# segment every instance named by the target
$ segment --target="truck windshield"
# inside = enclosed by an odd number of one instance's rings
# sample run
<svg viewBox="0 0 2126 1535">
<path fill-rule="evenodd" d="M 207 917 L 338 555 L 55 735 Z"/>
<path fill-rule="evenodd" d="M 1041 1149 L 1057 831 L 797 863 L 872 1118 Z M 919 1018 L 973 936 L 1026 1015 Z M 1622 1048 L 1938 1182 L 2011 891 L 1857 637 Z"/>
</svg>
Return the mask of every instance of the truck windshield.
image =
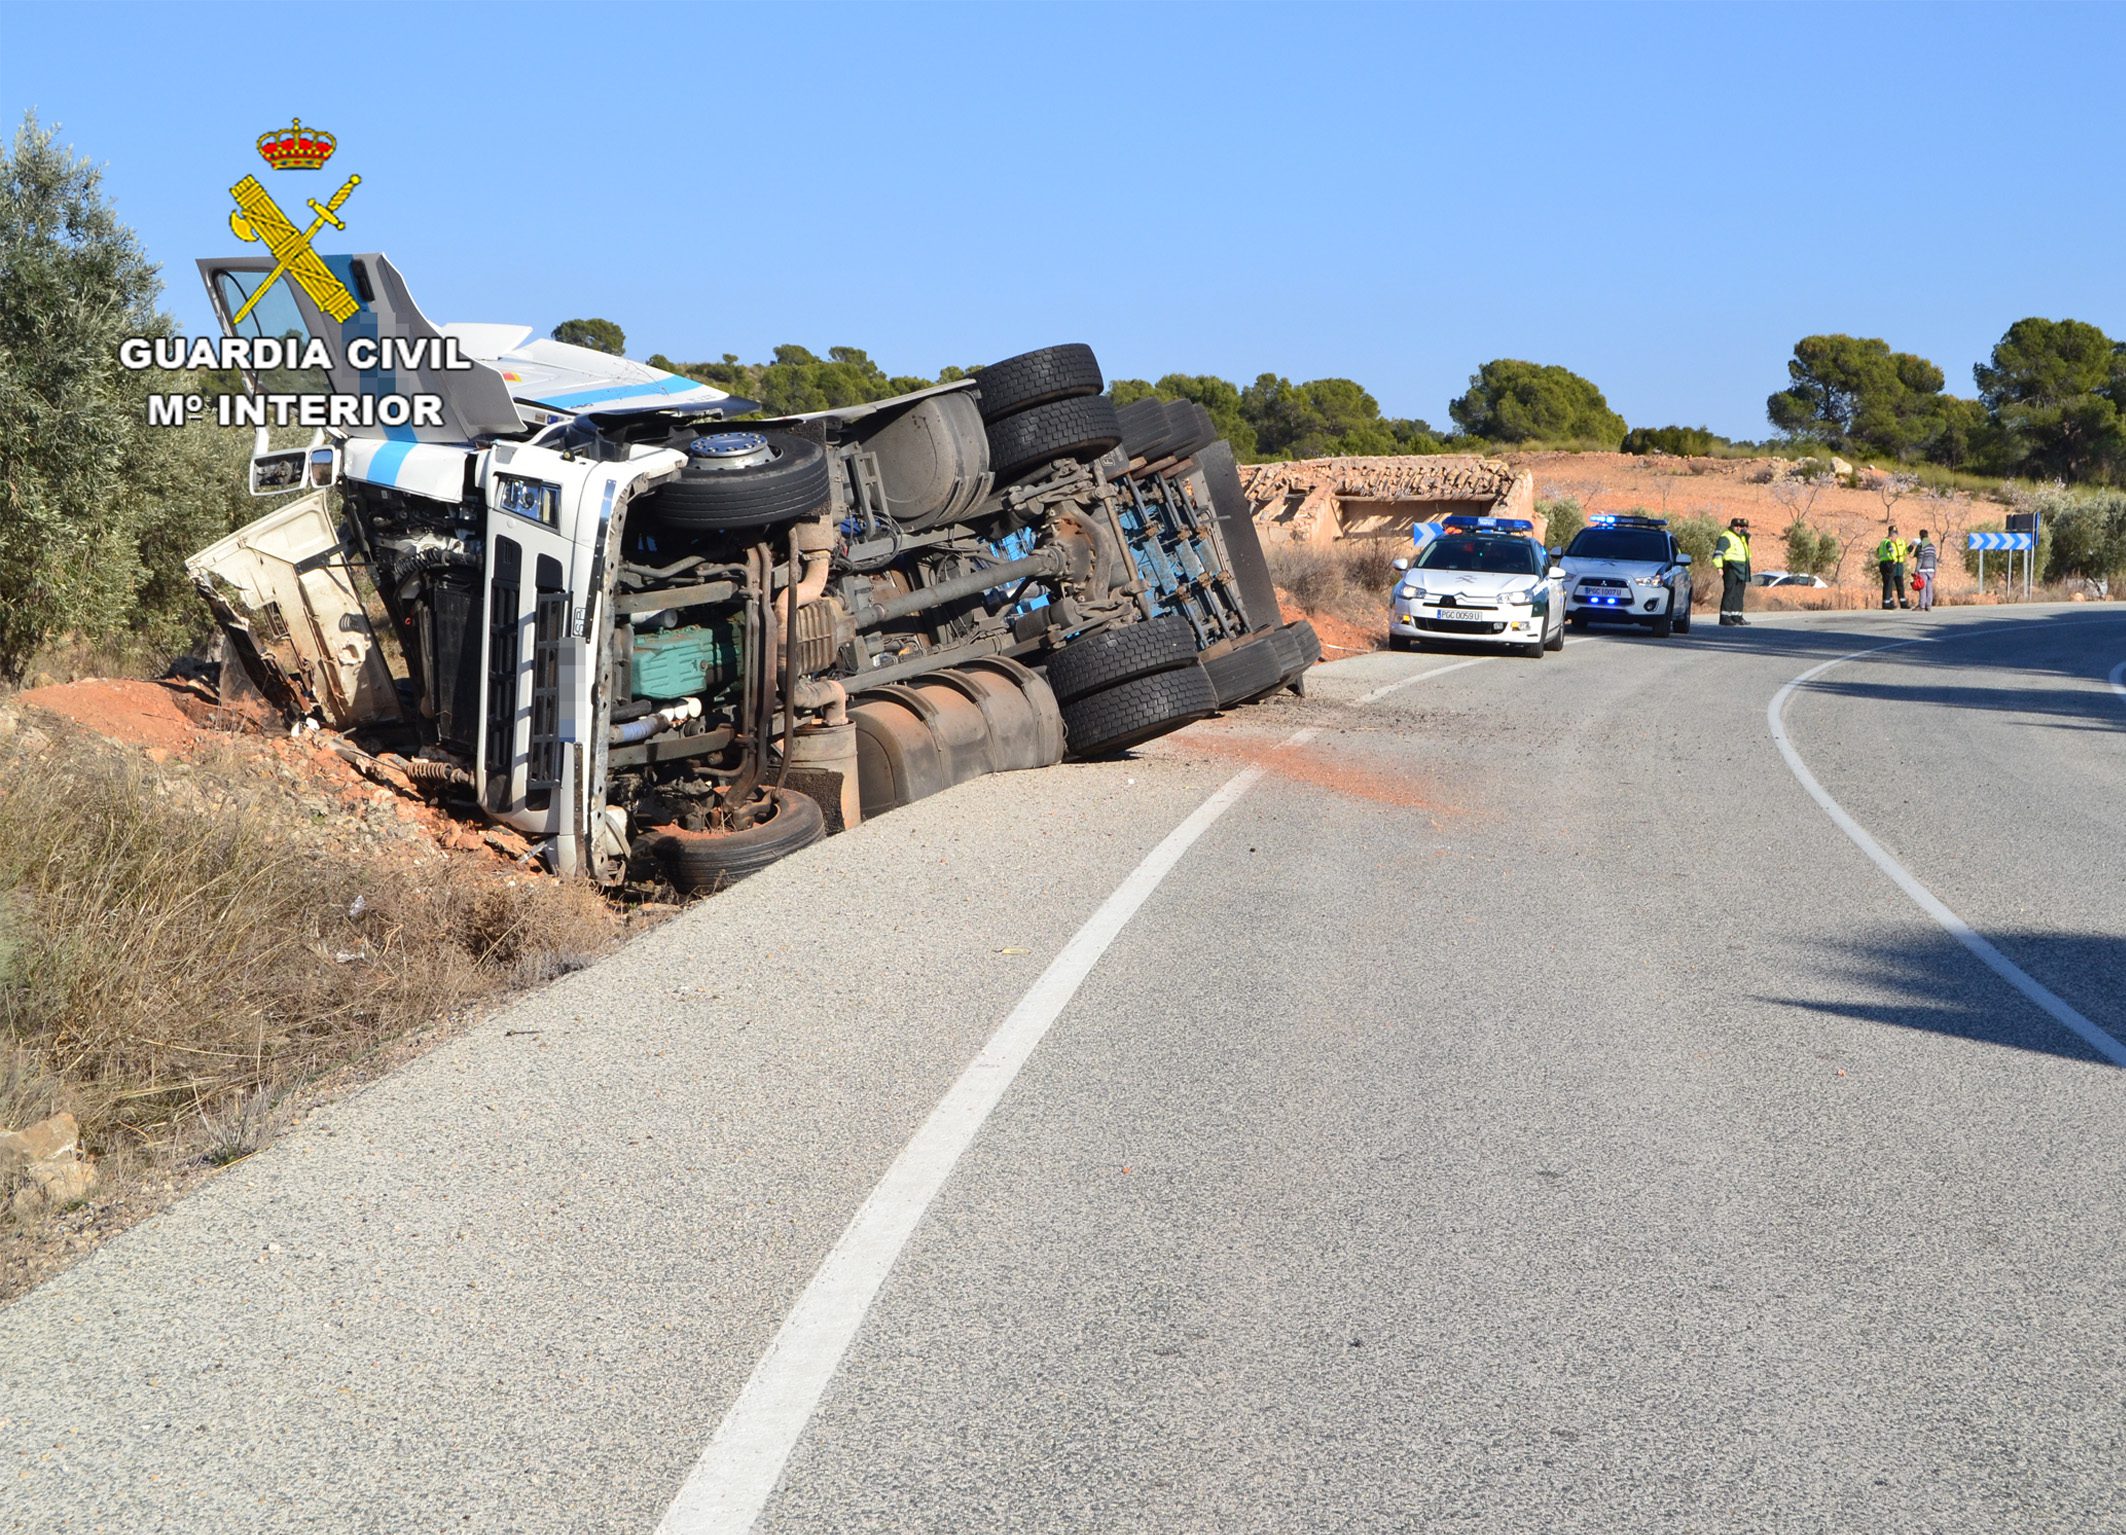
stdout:
<svg viewBox="0 0 2126 1535">
<path fill-rule="evenodd" d="M 1670 559 L 1667 535 L 1652 529 L 1588 528 L 1577 534 L 1567 551 L 1568 557 L 1590 558 L 1644 562 L 1665 563 Z"/>
<path fill-rule="evenodd" d="M 1537 546 L 1527 540 L 1513 537 L 1486 537 L 1482 538 L 1442 538 L 1428 545 L 1417 558 L 1415 567 L 1430 570 L 1452 570 L 1520 575 L 1539 573 Z"/>
</svg>

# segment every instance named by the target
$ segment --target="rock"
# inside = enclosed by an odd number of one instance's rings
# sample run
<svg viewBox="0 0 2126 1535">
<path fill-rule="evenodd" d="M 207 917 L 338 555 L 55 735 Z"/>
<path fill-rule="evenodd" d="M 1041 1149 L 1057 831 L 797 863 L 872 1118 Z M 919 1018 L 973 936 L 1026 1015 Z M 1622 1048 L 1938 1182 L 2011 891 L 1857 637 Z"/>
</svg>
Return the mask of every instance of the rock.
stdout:
<svg viewBox="0 0 2126 1535">
<path fill-rule="evenodd" d="M 41 1196 L 45 1205 L 59 1207 L 84 1197 L 93 1186 L 96 1176 L 93 1166 L 76 1156 L 69 1156 L 39 1163 L 29 1169 L 29 1183 Z"/>
<path fill-rule="evenodd" d="M 62 1112 L 19 1131 L 0 1133 L 0 1175 L 23 1173 L 32 1165 L 63 1156 L 72 1157 L 78 1152 L 78 1124 L 73 1114 Z"/>
<path fill-rule="evenodd" d="M 78 1125 L 72 1113 L 60 1113 L 20 1131 L 0 1133 L 0 1188 L 9 1189 L 8 1206 L 15 1216 L 29 1216 L 42 1209 L 59 1208 L 85 1197 L 97 1178 L 94 1167 L 79 1154 Z"/>
</svg>

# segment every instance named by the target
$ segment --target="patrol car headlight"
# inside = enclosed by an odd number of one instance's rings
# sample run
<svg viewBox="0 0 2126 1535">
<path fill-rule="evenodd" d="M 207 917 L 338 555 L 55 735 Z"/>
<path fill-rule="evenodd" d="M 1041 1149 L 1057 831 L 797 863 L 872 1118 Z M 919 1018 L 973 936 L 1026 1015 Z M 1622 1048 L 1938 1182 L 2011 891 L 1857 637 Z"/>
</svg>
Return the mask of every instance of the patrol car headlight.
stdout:
<svg viewBox="0 0 2126 1535">
<path fill-rule="evenodd" d="M 1404 600 L 1417 600 L 1423 597 L 1422 587 L 1413 584 L 1404 584 L 1397 589 L 1397 596 Z"/>
<path fill-rule="evenodd" d="M 1634 585 L 1647 588 L 1660 588 L 1667 584 L 1665 576 L 1637 576 L 1633 578 Z"/>
</svg>

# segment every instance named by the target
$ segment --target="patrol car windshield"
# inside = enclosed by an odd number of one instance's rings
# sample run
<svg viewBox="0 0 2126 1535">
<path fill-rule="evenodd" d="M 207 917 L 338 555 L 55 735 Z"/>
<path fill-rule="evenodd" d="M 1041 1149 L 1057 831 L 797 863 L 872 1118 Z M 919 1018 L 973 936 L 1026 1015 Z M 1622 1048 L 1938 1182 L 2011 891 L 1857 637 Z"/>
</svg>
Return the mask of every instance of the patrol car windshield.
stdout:
<svg viewBox="0 0 2126 1535">
<path fill-rule="evenodd" d="M 1571 557 L 1647 562 L 1665 562 L 1670 558 L 1667 535 L 1657 530 L 1624 528 L 1585 528 L 1577 534 L 1566 552 Z"/>
<path fill-rule="evenodd" d="M 1429 544 L 1414 562 L 1419 569 L 1465 571 L 1520 575 L 1540 573 L 1538 548 L 1524 537 L 1444 537 Z"/>
</svg>

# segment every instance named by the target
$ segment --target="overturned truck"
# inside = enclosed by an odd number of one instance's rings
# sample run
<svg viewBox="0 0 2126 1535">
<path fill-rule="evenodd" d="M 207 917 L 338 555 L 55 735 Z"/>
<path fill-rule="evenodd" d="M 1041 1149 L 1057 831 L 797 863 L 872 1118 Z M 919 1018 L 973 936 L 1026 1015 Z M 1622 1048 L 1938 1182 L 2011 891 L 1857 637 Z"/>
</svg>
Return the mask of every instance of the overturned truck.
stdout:
<svg viewBox="0 0 2126 1535">
<path fill-rule="evenodd" d="M 302 450 L 254 454 L 253 492 L 297 497 L 188 562 L 244 673 L 284 711 L 342 729 L 411 778 L 525 834 L 554 871 L 611 885 L 660 877 L 684 890 L 715 888 L 825 835 L 980 774 L 1118 752 L 1212 713 L 1292 686 L 1320 653 L 1310 626 L 1283 624 L 1231 454 L 1200 407 L 1145 399 L 1117 411 L 1087 346 L 1060 345 L 1006 359 L 966 380 L 864 405 L 781 418 L 694 380 L 503 325 L 430 325 L 386 257 L 364 254 L 322 258 L 359 306 L 345 322 L 328 317 L 261 257 L 200 262 L 217 313 L 230 335 L 323 340 L 330 364 L 310 385 L 343 397 L 439 399 L 440 420 L 321 432 Z M 288 381 L 246 376 L 254 392 Z"/>
</svg>

